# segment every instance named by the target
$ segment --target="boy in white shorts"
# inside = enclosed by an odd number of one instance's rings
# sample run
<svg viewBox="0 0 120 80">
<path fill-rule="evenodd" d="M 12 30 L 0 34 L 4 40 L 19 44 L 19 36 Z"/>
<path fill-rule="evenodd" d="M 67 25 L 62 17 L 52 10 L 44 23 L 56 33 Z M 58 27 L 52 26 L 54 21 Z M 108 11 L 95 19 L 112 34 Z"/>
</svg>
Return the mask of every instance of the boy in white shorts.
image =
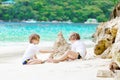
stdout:
<svg viewBox="0 0 120 80">
<path fill-rule="evenodd" d="M 22 63 L 23 65 L 30 64 L 40 64 L 44 62 L 44 61 L 41 60 L 37 58 L 36 53 L 40 52 L 43 53 L 53 53 L 54 51 L 40 50 L 40 47 L 39 49 L 38 45 L 40 41 L 40 36 L 37 34 L 33 34 L 29 37 L 29 41 L 30 43 L 25 52 L 22 59 Z"/>
<path fill-rule="evenodd" d="M 86 48 L 83 42 L 81 41 L 80 40 L 80 35 L 79 34 L 74 32 L 74 33 L 71 34 L 69 39 L 72 44 L 71 45 L 71 50 L 65 52 L 65 54 L 64 54 L 58 59 L 48 59 L 48 62 L 53 62 L 58 63 L 56 62 L 64 61 L 70 59 L 74 60 L 77 59 L 83 59 L 86 55 L 87 51 L 86 53 Z"/>
</svg>

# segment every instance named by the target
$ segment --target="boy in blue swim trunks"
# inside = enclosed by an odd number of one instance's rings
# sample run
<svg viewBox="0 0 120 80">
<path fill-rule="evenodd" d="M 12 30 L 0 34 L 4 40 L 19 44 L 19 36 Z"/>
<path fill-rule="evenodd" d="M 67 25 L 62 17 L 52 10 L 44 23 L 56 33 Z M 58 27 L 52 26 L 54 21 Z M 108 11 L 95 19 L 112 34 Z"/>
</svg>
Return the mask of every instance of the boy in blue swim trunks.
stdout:
<svg viewBox="0 0 120 80">
<path fill-rule="evenodd" d="M 41 64 L 45 61 L 43 61 L 37 58 L 36 53 L 40 52 L 43 53 L 52 53 L 55 51 L 41 50 L 40 49 L 38 46 L 38 45 L 40 41 L 40 36 L 37 34 L 33 34 L 29 37 L 29 41 L 30 43 L 25 52 L 22 59 L 22 63 L 23 65 L 30 64 Z"/>
<path fill-rule="evenodd" d="M 71 43 L 71 50 L 66 51 L 60 58 L 56 59 L 50 59 L 52 58 L 48 59 L 48 62 L 54 62 L 55 63 L 63 61 L 70 59 L 74 60 L 77 59 L 84 59 L 87 53 L 86 48 L 86 47 L 82 41 L 80 39 L 80 35 L 77 33 L 75 32 L 70 35 L 69 40 Z"/>
</svg>

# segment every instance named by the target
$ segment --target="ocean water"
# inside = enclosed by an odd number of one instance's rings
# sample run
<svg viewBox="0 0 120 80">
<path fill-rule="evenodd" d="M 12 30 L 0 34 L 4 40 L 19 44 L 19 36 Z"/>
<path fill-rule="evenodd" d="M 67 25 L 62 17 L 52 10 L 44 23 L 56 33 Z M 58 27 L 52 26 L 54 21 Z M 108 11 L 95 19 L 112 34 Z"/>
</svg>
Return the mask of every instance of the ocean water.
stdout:
<svg viewBox="0 0 120 80">
<path fill-rule="evenodd" d="M 57 34 L 61 31 L 62 31 L 64 36 L 67 41 L 69 37 L 69 35 L 70 33 L 75 32 L 79 33 L 81 37 L 82 40 L 91 40 L 91 37 L 95 32 L 97 25 L 98 24 L 91 24 L 75 23 L 13 23 L 7 22 L 9 23 L 0 23 L 0 42 L 27 42 L 28 40 L 29 35 L 34 34 L 32 33 L 36 33 L 40 35 L 42 41 L 52 41 L 56 40 L 57 36 Z"/>
</svg>

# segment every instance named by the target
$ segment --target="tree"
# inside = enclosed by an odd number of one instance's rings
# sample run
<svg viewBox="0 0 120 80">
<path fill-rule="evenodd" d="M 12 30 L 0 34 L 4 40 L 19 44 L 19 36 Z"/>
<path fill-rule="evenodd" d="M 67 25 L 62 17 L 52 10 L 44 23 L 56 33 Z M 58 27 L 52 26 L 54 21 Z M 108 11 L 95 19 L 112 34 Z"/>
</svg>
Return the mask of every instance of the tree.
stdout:
<svg viewBox="0 0 120 80">
<path fill-rule="evenodd" d="M 15 0 L 16 3 L 12 5 L 6 6 L 4 6 L 0 5 L 0 19 L 7 21 L 12 20 L 10 21 L 15 21 L 15 20 L 19 21 L 23 20 L 32 19 L 43 21 L 43 20 L 46 21 L 58 20 L 59 21 L 66 21 L 70 20 L 74 22 L 83 22 L 87 20 L 89 18 L 95 18 L 99 21 L 105 21 L 109 19 L 110 13 L 111 13 L 114 6 L 119 0 Z M 1 1 L 6 1 L 4 0 L 0 0 Z"/>
</svg>

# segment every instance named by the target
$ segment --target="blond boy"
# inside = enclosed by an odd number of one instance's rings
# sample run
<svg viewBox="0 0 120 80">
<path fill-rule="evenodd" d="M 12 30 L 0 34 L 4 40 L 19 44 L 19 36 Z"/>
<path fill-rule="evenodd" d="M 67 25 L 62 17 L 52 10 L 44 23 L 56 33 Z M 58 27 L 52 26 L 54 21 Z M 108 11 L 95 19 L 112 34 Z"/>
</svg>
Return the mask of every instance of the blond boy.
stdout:
<svg viewBox="0 0 120 80">
<path fill-rule="evenodd" d="M 25 52 L 22 59 L 22 63 L 23 65 L 30 64 L 39 64 L 43 63 L 43 61 L 37 58 L 36 53 L 40 52 L 43 53 L 53 53 L 54 51 L 40 50 L 40 47 L 39 49 L 38 45 L 40 41 L 40 36 L 37 34 L 34 34 L 30 35 L 29 39 L 29 43 L 30 43 Z"/>
<path fill-rule="evenodd" d="M 71 50 L 66 51 L 59 59 L 48 59 L 48 62 L 56 62 L 54 63 L 58 62 L 63 61 L 70 59 L 74 60 L 77 59 L 83 59 L 86 55 L 87 51 L 86 53 L 86 48 L 83 42 L 81 41 L 80 40 L 80 35 L 79 34 L 74 32 L 74 33 L 71 34 L 69 38 L 69 39 L 71 43 Z"/>
</svg>

